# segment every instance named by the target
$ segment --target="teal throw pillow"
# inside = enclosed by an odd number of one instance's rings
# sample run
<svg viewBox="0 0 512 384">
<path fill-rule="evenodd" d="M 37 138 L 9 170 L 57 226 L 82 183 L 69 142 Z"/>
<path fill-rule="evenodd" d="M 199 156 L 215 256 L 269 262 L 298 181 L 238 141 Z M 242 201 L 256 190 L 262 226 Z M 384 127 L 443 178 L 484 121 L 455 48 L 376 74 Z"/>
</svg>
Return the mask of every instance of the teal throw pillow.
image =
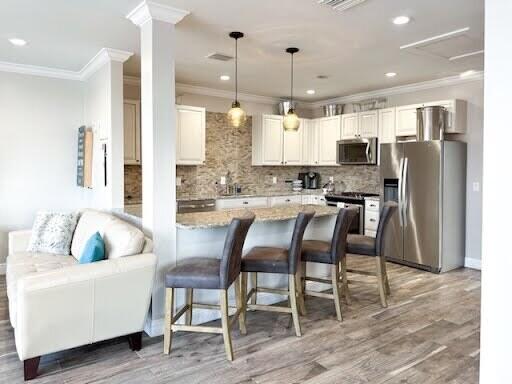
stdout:
<svg viewBox="0 0 512 384">
<path fill-rule="evenodd" d="M 91 236 L 87 242 L 83 250 L 79 260 L 79 264 L 85 264 L 103 260 L 105 257 L 105 245 L 103 240 L 99 232 L 97 232 Z"/>
</svg>

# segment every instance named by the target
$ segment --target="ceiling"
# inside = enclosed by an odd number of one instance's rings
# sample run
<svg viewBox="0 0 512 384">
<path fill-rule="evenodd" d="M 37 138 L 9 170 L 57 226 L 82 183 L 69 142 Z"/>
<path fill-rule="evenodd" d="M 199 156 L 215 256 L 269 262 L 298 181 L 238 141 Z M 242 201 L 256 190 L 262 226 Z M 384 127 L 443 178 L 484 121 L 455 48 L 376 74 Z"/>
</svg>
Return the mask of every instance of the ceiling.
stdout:
<svg viewBox="0 0 512 384">
<path fill-rule="evenodd" d="M 467 70 L 483 70 L 483 55 L 451 61 L 446 57 L 483 49 L 484 0 L 368 0 L 347 11 L 337 12 L 312 0 L 238 0 L 157 0 L 162 3 L 188 10 L 192 13 L 177 25 L 176 80 L 181 83 L 228 90 L 233 88 L 234 63 L 213 61 L 204 57 L 213 52 L 234 55 L 233 41 L 226 35 L 233 30 L 240 30 L 247 36 L 239 42 L 239 88 L 241 92 L 266 96 L 283 97 L 289 94 L 289 55 L 283 51 L 291 45 L 302 49 L 295 57 L 295 93 L 298 99 L 312 101 L 451 76 Z M 138 77 L 140 62 L 139 30 L 125 17 L 141 0 L 94 0 L 80 1 L 58 0 L 1 0 L 0 5 L 0 61 L 34 65 L 78 71 L 103 47 L 126 50 L 136 53 L 125 65 L 125 74 Z M 401 46 L 466 27 L 470 29 L 463 36 L 440 47 L 435 44 L 425 49 L 399 50 Z M 397 15 L 408 15 L 413 19 L 408 25 L 396 26 L 391 21 Z M 15 47 L 6 40 L 12 37 L 19 37 L 29 41 L 25 47 Z M 220 82 L 220 74 L 231 74 L 231 81 Z M 386 72 L 397 72 L 396 78 L 386 78 Z M 306 89 L 316 89 L 316 95 L 306 95 Z M 327 75 L 328 79 L 317 79 L 317 75 Z"/>
</svg>

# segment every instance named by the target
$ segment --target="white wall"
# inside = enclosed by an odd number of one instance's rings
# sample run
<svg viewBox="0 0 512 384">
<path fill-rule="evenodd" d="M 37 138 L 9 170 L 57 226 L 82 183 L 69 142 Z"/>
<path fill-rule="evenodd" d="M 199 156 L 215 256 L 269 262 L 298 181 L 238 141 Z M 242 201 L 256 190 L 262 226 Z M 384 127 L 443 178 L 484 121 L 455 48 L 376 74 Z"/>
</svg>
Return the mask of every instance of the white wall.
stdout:
<svg viewBox="0 0 512 384">
<path fill-rule="evenodd" d="M 35 213 L 38 209 L 64 210 L 82 207 L 83 190 L 76 186 L 77 134 L 79 126 L 83 124 L 83 105 L 84 97 L 82 82 L 0 72 L 0 263 L 4 262 L 7 251 L 7 231 L 31 227 Z"/>
<path fill-rule="evenodd" d="M 512 36 L 512 24 L 510 18 L 512 14 L 512 2 L 501 0 L 487 0 L 485 4 L 485 64 L 486 68 L 485 87 L 484 153 L 483 164 L 484 184 L 483 199 L 483 216 L 482 301 L 481 322 L 482 326 L 481 341 L 481 361 L 480 383 L 512 383 L 512 370 L 510 366 L 512 358 L 512 319 L 511 300 L 512 282 L 511 278 L 512 256 L 509 245 L 510 237 L 510 219 L 512 215 L 512 205 L 507 203 L 507 193 L 512 184 L 510 180 L 510 151 L 507 146 L 512 140 L 512 131 L 510 121 L 510 100 L 508 96 L 512 87 L 512 52 L 509 47 Z"/>
</svg>

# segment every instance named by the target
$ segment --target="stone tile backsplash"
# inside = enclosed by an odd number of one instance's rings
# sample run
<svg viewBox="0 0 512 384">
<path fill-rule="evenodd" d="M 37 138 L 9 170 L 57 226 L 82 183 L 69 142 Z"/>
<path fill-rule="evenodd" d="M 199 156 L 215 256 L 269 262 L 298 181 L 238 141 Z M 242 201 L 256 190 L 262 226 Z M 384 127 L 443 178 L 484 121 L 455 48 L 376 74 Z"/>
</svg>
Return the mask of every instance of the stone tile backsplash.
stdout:
<svg viewBox="0 0 512 384">
<path fill-rule="evenodd" d="M 311 167 L 290 167 L 252 166 L 251 135 L 252 119 L 248 118 L 244 127 L 236 129 L 230 126 L 225 113 L 206 112 L 206 161 L 204 165 L 198 166 L 177 166 L 177 176 L 181 177 L 182 185 L 177 187 L 178 197 L 195 196 L 213 196 L 224 190 L 220 183 L 221 176 L 227 176 L 228 182 L 241 184 L 243 193 L 255 193 L 288 191 L 292 186 L 284 181 L 297 178 L 299 172 L 313 171 L 321 174 L 321 184 L 327 183 L 330 176 L 334 177 L 337 190 L 344 190 L 379 193 L 379 167 L 371 166 Z M 142 199 L 141 190 L 141 167 L 137 165 L 125 165 L 125 200 L 138 202 Z M 277 177 L 278 183 L 273 185 L 273 177 Z"/>
</svg>

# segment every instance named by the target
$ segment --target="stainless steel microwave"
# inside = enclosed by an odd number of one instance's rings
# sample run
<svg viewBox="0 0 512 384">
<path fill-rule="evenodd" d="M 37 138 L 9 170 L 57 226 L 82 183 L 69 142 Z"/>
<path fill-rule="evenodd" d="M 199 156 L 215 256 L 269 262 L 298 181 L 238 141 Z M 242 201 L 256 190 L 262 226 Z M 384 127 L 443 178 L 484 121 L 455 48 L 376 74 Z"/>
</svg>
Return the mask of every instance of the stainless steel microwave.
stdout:
<svg viewBox="0 0 512 384">
<path fill-rule="evenodd" d="M 337 163 L 340 164 L 365 165 L 377 165 L 377 160 L 378 142 L 377 138 L 362 138 L 358 139 L 337 141 Z"/>
</svg>

